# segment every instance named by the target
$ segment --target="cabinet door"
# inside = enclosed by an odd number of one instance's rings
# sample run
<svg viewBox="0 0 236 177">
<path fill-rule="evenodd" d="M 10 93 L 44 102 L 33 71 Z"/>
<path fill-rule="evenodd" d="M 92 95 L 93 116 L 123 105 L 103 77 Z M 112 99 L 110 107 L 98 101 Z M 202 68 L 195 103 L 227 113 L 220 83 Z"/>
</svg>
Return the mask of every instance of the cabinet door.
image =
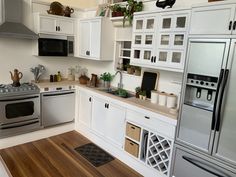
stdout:
<svg viewBox="0 0 236 177">
<path fill-rule="evenodd" d="M 79 30 L 79 46 L 80 50 L 78 51 L 80 51 L 79 55 L 84 57 L 89 56 L 90 46 L 90 39 L 91 41 L 90 34 L 90 22 L 88 21 L 80 21 Z"/>
<path fill-rule="evenodd" d="M 59 32 L 59 33 L 67 35 L 74 35 L 74 21 L 72 20 L 67 20 L 61 19 L 57 21 L 58 23 L 57 27 L 58 26 L 60 27 Z"/>
<path fill-rule="evenodd" d="M 92 129 L 97 133 L 104 136 L 106 133 L 106 125 L 107 111 L 108 109 L 104 106 L 107 104 L 106 101 L 98 98 L 93 98 L 92 115 Z"/>
<path fill-rule="evenodd" d="M 40 16 L 40 23 L 39 21 L 40 25 L 40 29 L 39 32 L 42 33 L 56 33 L 57 31 L 56 32 L 57 23 L 56 19 L 48 17 Z"/>
<path fill-rule="evenodd" d="M 231 5 L 224 5 L 216 6 L 204 7 L 194 8 L 192 12 L 191 22 L 190 29 L 190 34 L 231 34 L 230 22 L 234 23 L 233 22 L 235 9 L 235 5 L 229 4 Z"/>
<path fill-rule="evenodd" d="M 92 107 L 92 96 L 89 94 L 83 91 L 80 91 L 79 96 L 79 122 L 84 125 L 90 128 L 91 124 L 91 117 L 92 113 L 91 115 Z"/>
<path fill-rule="evenodd" d="M 90 57 L 99 59 L 100 57 L 101 41 L 101 20 L 99 19 L 100 20 L 95 20 L 91 21 L 90 27 L 91 29 L 91 31 L 90 36 L 91 34 L 90 43 Z"/>
<path fill-rule="evenodd" d="M 109 104 L 108 112 L 106 122 L 106 135 L 109 140 L 113 142 L 119 146 L 121 148 L 123 145 L 124 140 L 125 124 L 125 109 L 117 105 L 113 104 Z"/>
</svg>

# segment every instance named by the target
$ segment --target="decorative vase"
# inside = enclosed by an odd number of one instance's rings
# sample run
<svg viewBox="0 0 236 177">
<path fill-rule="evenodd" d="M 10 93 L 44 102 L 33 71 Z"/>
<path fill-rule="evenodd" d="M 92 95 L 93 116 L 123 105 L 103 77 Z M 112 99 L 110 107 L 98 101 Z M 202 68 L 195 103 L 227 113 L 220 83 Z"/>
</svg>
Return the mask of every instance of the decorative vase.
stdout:
<svg viewBox="0 0 236 177">
<path fill-rule="evenodd" d="M 104 88 L 105 88 L 109 89 L 110 87 L 110 81 L 104 81 Z"/>
</svg>

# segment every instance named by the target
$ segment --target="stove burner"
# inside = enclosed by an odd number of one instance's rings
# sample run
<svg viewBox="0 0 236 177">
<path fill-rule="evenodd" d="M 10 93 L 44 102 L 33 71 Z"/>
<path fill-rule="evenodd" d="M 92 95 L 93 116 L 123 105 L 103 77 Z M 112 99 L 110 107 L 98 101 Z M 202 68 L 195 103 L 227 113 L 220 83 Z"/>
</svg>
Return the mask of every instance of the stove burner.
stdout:
<svg viewBox="0 0 236 177">
<path fill-rule="evenodd" d="M 19 95 L 22 94 L 26 94 L 39 93 L 39 89 L 35 84 L 29 83 L 24 83 L 19 86 L 20 87 L 15 87 L 11 84 L 6 85 L 4 84 L 0 84 L 0 96 L 3 95 L 4 95 L 4 96 L 9 94 L 10 95 L 15 94 Z"/>
</svg>

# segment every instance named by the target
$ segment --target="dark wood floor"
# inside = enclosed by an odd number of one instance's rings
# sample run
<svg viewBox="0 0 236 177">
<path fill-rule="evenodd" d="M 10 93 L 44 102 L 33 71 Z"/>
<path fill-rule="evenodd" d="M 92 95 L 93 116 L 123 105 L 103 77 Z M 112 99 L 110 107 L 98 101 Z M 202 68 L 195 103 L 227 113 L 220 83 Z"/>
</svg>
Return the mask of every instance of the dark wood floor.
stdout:
<svg viewBox="0 0 236 177">
<path fill-rule="evenodd" d="M 1 155 L 13 177 L 137 177 L 141 176 L 133 170 L 118 160 L 116 159 L 111 162 L 97 168 L 92 165 L 85 159 L 77 153 L 73 148 L 89 143 L 90 141 L 78 133 L 74 131 L 63 134 L 45 139 L 21 145 L 5 149 L 0 150 L 0 155 Z"/>
</svg>

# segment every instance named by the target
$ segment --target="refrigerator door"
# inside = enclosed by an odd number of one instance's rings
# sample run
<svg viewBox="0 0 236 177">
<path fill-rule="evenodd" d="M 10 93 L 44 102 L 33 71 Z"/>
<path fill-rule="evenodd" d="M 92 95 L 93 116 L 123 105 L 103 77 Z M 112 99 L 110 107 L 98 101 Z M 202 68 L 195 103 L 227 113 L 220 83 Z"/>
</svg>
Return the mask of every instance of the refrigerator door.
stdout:
<svg viewBox="0 0 236 177">
<path fill-rule="evenodd" d="M 188 150 L 188 151 L 185 150 L 181 148 L 175 148 L 175 152 L 174 161 L 172 168 L 172 177 L 235 177 L 236 175 L 232 172 L 219 164 L 215 163 L 216 162 L 211 162 L 207 159 L 202 158 L 195 153 Z"/>
<path fill-rule="evenodd" d="M 216 135 L 216 141 L 214 145 L 214 155 L 235 165 L 236 165 L 236 40 L 232 40 L 231 45 L 231 49 L 228 62 L 227 69 L 229 69 L 229 74 L 228 79 L 226 84 L 226 88 L 223 96 L 221 110 L 219 110 L 220 115 L 219 118 L 218 123 L 221 131 L 217 131 Z M 225 80 L 227 79 L 226 77 Z"/>
<path fill-rule="evenodd" d="M 197 149 L 199 149 L 210 154 L 212 153 L 212 147 L 215 133 L 213 123 L 213 111 L 205 110 L 193 105 L 189 105 L 185 104 L 185 98 L 188 97 L 192 98 L 196 103 L 200 99 L 194 94 L 189 96 L 187 90 L 187 77 L 188 73 L 197 74 L 219 78 L 220 73 L 222 67 L 225 67 L 228 55 L 230 40 L 218 39 L 219 40 L 207 39 L 190 39 L 189 43 L 188 56 L 185 79 L 183 88 L 185 88 L 182 93 L 182 100 L 181 98 L 182 105 L 178 127 L 177 137 L 177 141 L 188 145 Z"/>
</svg>

